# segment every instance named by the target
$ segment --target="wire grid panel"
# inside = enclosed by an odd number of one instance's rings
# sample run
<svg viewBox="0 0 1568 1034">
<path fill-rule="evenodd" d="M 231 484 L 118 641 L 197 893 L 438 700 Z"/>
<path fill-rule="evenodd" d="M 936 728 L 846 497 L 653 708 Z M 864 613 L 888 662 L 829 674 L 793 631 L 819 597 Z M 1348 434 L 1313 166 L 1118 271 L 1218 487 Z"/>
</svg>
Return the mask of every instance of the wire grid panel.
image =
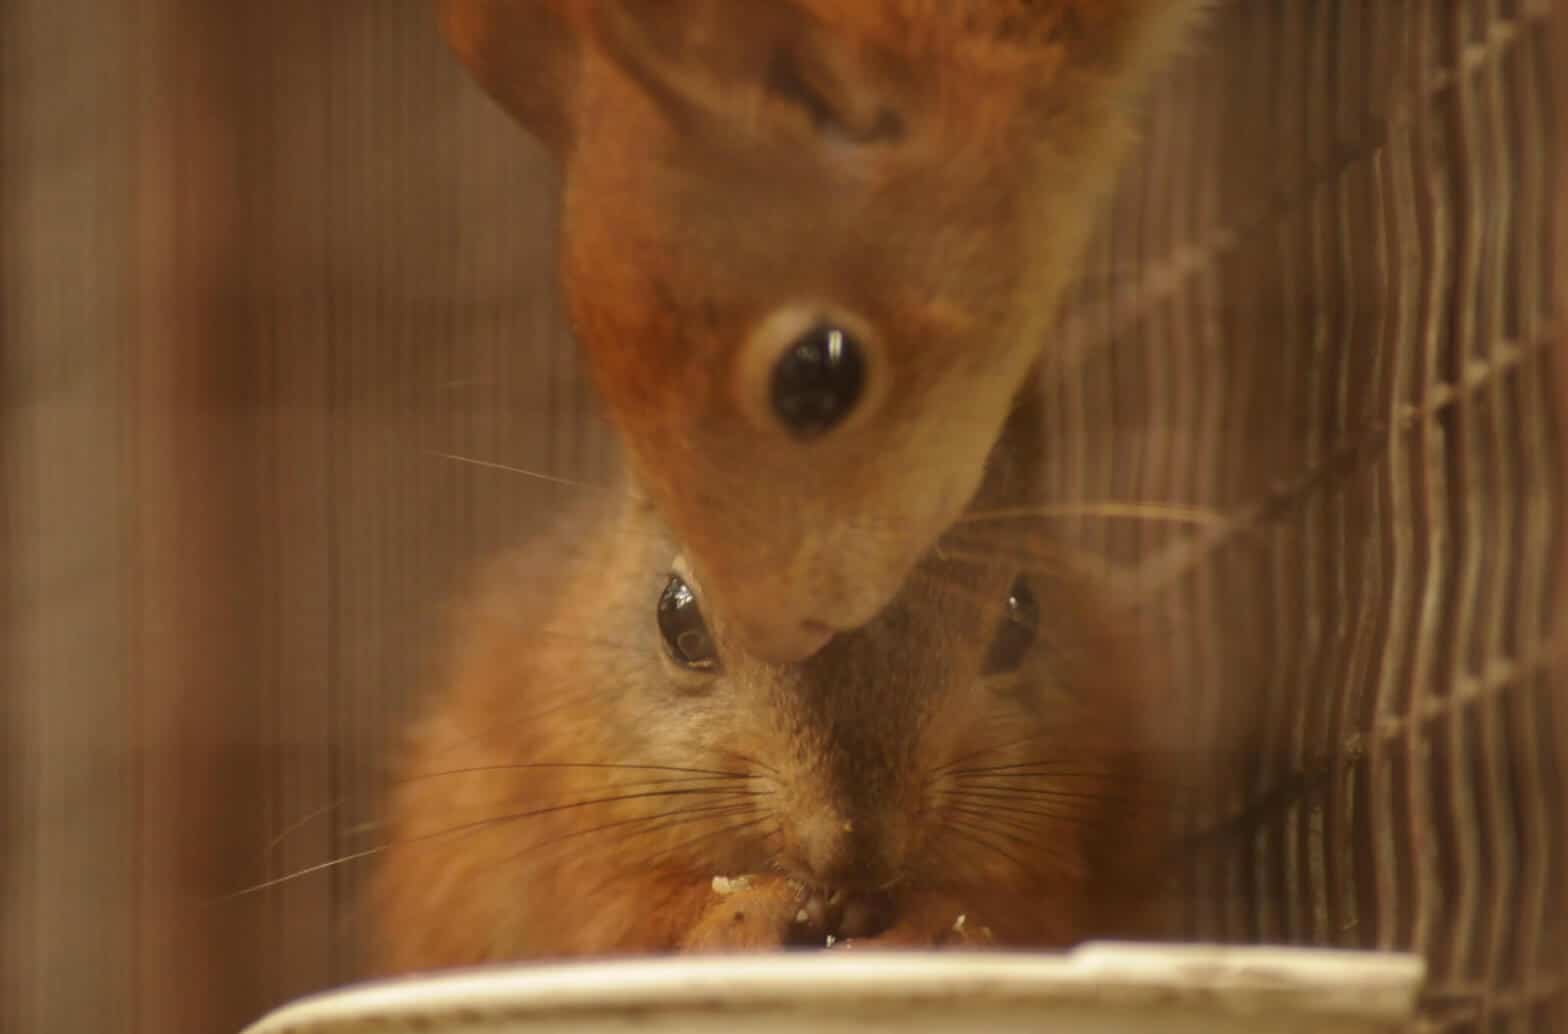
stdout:
<svg viewBox="0 0 1568 1034">
<path fill-rule="evenodd" d="M 1162 96 L 1143 160 L 1129 178 L 1049 371 L 1055 490 L 1065 499 L 1202 508 L 1201 521 L 1080 522 L 1075 537 L 1118 570 L 1181 683 L 1197 691 L 1164 721 L 1192 736 L 1195 765 L 1207 769 L 1192 820 L 1188 934 L 1214 939 L 1422 950 L 1431 964 L 1424 1022 L 1439 1030 L 1548 1030 L 1564 1007 L 1565 837 L 1561 687 L 1550 636 L 1562 492 L 1553 224 L 1558 176 L 1552 4 L 1491 0 L 1251 1 L 1224 6 L 1208 47 Z"/>
</svg>

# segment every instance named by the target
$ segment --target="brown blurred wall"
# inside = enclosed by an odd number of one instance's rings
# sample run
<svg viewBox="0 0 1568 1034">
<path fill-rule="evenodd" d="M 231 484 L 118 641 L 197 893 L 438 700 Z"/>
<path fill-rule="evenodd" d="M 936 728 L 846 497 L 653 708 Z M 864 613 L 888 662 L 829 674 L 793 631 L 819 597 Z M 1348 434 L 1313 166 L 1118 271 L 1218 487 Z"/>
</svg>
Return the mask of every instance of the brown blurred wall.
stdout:
<svg viewBox="0 0 1568 1034">
<path fill-rule="evenodd" d="M 419 682 L 442 599 L 478 554 L 515 538 L 561 498 L 559 487 L 443 457 L 448 454 L 602 480 L 611 461 L 558 320 L 548 262 L 555 181 L 541 155 L 468 86 L 439 43 L 423 0 L 227 4 L 190 0 L 25 0 L 0 6 L 3 323 L 3 625 L 0 785 L 0 1018 L 6 1031 L 231 1031 L 269 1005 L 352 973 L 352 903 L 360 870 L 348 865 L 256 893 L 239 891 L 365 846 L 386 723 Z"/>
</svg>

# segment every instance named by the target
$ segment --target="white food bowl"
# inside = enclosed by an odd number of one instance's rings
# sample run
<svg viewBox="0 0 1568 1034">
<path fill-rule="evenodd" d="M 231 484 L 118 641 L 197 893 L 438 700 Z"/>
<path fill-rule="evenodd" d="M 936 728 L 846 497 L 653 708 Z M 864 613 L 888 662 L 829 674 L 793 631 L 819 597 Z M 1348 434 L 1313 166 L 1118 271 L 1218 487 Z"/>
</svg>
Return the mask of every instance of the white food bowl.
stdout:
<svg viewBox="0 0 1568 1034">
<path fill-rule="evenodd" d="M 603 962 L 545 967 L 507 966 L 365 985 L 315 996 L 284 1007 L 250 1027 L 244 1034 L 506 1034 L 639 1032 L 643 1034 L 806 1034 L 981 1032 L 1116 1034 L 1356 1034 L 1401 1031 L 1411 1020 L 1424 969 L 1418 957 L 1404 955 L 1301 949 L 1139 945 L 1103 943 L 1059 955 L 1002 953 L 821 953 Z"/>
</svg>

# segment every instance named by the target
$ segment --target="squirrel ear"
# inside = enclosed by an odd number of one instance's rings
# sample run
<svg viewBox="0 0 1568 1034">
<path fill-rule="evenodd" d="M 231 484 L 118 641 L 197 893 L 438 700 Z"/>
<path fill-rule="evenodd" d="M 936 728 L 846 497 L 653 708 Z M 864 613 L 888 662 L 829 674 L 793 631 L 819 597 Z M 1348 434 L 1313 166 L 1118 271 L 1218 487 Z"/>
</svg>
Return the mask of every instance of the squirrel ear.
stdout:
<svg viewBox="0 0 1568 1034">
<path fill-rule="evenodd" d="M 592 24 L 599 50 L 677 121 L 688 125 L 729 117 L 747 121 L 769 117 L 769 112 L 792 111 L 819 131 L 853 142 L 873 142 L 896 133 L 902 108 L 908 106 L 912 74 L 889 54 L 828 28 L 804 5 L 784 0 L 592 0 Z"/>
<path fill-rule="evenodd" d="M 574 129 L 571 100 L 579 50 L 577 15 L 583 0 L 436 0 L 439 22 L 447 42 L 465 64 L 479 85 L 559 158 L 570 145 Z"/>
<path fill-rule="evenodd" d="M 1161 68 L 1166 60 L 1185 48 L 1202 14 L 1211 6 L 1214 0 L 1054 0 L 1039 7 L 1039 15 L 1045 28 L 1073 57 L 1077 64 L 1115 72 L 1134 90 L 1146 85 L 1147 73 Z"/>
</svg>

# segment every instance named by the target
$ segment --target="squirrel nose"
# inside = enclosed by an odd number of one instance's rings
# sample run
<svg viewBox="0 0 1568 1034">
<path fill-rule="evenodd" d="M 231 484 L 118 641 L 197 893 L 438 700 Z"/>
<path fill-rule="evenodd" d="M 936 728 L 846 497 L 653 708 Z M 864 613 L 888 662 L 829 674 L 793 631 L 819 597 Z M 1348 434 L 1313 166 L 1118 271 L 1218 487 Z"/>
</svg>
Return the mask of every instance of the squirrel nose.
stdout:
<svg viewBox="0 0 1568 1034">
<path fill-rule="evenodd" d="M 764 589 L 748 580 L 740 591 L 733 591 L 733 585 L 710 578 L 705 580 L 704 589 L 716 607 L 725 616 L 730 635 L 744 651 L 770 664 L 794 664 L 803 662 L 819 652 L 838 633 L 858 628 L 876 617 L 897 588 L 897 582 L 868 578 L 848 583 L 835 577 L 830 583 L 813 585 L 775 578 Z"/>
<path fill-rule="evenodd" d="M 810 657 L 823 648 L 832 638 L 835 632 L 831 626 L 815 620 L 780 623 L 768 616 L 757 619 L 738 618 L 738 637 L 748 651 L 765 661 L 777 664 L 797 663 Z"/>
<path fill-rule="evenodd" d="M 872 891 L 882 888 L 894 879 L 894 869 L 883 837 L 874 829 L 853 820 L 839 817 L 826 817 L 801 833 L 802 861 L 812 881 L 821 886 L 855 892 Z"/>
</svg>

